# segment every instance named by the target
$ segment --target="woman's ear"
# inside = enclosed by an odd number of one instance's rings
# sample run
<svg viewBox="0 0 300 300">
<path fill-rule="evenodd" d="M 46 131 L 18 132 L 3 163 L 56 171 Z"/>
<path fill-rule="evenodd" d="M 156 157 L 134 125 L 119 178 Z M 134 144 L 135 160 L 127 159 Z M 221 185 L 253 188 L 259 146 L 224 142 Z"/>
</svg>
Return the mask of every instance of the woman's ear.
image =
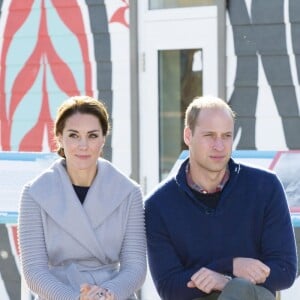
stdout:
<svg viewBox="0 0 300 300">
<path fill-rule="evenodd" d="M 106 141 L 106 137 L 104 137 L 102 146 L 100 147 L 103 148 L 104 146 Z"/>
<path fill-rule="evenodd" d="M 56 138 L 57 138 L 57 141 L 60 148 L 63 148 L 62 141 L 62 135 L 60 134 L 58 134 Z"/>
</svg>

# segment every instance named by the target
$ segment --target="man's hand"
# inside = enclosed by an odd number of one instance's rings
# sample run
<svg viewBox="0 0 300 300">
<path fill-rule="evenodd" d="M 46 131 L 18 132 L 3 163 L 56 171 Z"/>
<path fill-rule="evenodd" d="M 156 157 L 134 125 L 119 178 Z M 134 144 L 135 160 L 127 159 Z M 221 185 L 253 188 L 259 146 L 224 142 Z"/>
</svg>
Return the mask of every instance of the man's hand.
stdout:
<svg viewBox="0 0 300 300">
<path fill-rule="evenodd" d="M 246 279 L 250 281 L 254 284 L 260 284 L 265 282 L 270 273 L 270 268 L 259 260 L 250 258 L 249 258 L 238 257 L 233 259 L 233 274 L 234 276 Z"/>
<path fill-rule="evenodd" d="M 206 293 L 210 293 L 213 291 L 222 291 L 229 280 L 223 275 L 214 271 L 211 270 L 204 267 L 203 267 L 192 276 L 191 279 L 186 285 L 190 288 L 195 288 L 195 287 L 202 291 Z"/>
</svg>

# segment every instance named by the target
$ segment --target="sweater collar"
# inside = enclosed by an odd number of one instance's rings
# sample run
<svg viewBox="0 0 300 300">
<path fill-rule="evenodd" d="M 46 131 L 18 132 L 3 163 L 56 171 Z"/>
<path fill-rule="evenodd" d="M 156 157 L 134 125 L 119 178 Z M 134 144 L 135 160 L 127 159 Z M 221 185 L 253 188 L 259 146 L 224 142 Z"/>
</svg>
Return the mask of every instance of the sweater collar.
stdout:
<svg viewBox="0 0 300 300">
<path fill-rule="evenodd" d="M 179 186 L 180 186 L 186 190 L 189 190 L 189 188 L 186 177 L 186 170 L 187 166 L 189 163 L 189 157 L 185 159 L 180 166 L 178 171 L 176 175 L 175 176 L 175 180 Z M 236 179 L 236 177 L 240 171 L 241 167 L 239 163 L 235 162 L 236 161 L 231 158 L 229 159 L 228 166 L 230 175 L 228 180 L 229 180 L 232 182 L 235 177 Z"/>
<path fill-rule="evenodd" d="M 31 183 L 30 194 L 34 201 L 38 203 L 43 211 L 75 239 L 81 238 L 77 241 L 88 249 L 97 257 L 104 262 L 105 255 L 98 242 L 93 231 L 104 222 L 121 204 L 128 197 L 133 185 L 118 171 L 107 161 L 103 159 L 98 159 L 98 172 L 89 190 L 83 205 L 78 201 L 77 196 L 64 166 L 64 161 L 59 159 L 47 170 L 44 173 Z M 122 193 L 118 192 L 122 189 Z"/>
</svg>

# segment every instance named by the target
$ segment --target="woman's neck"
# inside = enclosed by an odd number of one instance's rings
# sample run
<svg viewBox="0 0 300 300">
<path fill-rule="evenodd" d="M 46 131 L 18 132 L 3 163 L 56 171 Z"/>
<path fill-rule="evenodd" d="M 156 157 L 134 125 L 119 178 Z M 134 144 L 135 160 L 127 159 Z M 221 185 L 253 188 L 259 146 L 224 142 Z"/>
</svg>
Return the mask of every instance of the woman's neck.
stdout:
<svg viewBox="0 0 300 300">
<path fill-rule="evenodd" d="M 67 172 L 71 180 L 72 184 L 78 186 L 87 187 L 91 186 L 91 185 L 93 181 L 96 176 L 97 172 L 97 170 L 96 166 L 94 170 L 76 170 L 76 171 L 68 169 L 68 166 L 67 168 Z"/>
</svg>

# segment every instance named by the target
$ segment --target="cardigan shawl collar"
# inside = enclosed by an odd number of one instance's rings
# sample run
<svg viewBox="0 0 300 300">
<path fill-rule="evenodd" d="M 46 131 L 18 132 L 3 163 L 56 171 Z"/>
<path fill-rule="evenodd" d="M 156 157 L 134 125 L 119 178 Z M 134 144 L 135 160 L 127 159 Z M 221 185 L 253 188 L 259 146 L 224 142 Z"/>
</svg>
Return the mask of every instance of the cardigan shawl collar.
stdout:
<svg viewBox="0 0 300 300">
<path fill-rule="evenodd" d="M 105 261 L 105 256 L 95 236 L 93 229 L 97 228 L 126 198 L 132 189 L 136 184 L 121 173 L 106 160 L 99 158 L 98 163 L 98 172 L 87 194 L 83 206 L 78 199 L 66 170 L 64 159 L 59 159 L 48 169 L 31 183 L 30 193 L 33 199 L 40 205 L 41 209 L 75 239 L 101 261 Z M 118 193 L 121 189 L 123 193 Z"/>
</svg>

